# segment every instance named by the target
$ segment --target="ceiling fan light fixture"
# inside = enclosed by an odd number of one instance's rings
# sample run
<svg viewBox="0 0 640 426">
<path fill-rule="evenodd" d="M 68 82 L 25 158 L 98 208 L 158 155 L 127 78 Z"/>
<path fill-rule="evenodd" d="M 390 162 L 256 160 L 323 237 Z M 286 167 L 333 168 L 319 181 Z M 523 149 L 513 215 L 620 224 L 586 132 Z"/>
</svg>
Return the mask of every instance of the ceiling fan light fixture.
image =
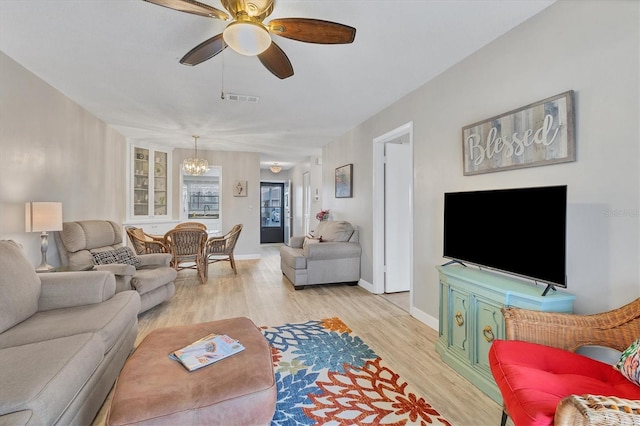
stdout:
<svg viewBox="0 0 640 426">
<path fill-rule="evenodd" d="M 279 163 L 274 163 L 274 164 L 269 167 L 269 168 L 271 172 L 276 174 L 280 172 L 282 169 L 282 167 L 277 164 Z"/>
<path fill-rule="evenodd" d="M 223 32 L 223 38 L 225 43 L 235 51 L 243 55 L 250 56 L 258 55 L 268 49 L 272 41 L 267 29 L 262 25 L 249 20 L 241 20 L 230 23 Z"/>
</svg>

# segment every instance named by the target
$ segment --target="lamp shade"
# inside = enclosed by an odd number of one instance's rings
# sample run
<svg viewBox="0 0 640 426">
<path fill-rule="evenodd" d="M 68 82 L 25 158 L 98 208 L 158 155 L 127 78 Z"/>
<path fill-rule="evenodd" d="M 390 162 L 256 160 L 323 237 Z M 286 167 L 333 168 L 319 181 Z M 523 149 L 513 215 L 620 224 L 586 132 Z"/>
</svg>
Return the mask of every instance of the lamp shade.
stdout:
<svg viewBox="0 0 640 426">
<path fill-rule="evenodd" d="M 38 232 L 57 231 L 62 230 L 62 202 L 27 202 L 25 205 L 25 228 L 26 232 Z"/>
<path fill-rule="evenodd" d="M 226 44 L 230 46 L 235 51 L 241 54 L 249 56 L 257 55 L 265 51 L 271 44 L 271 38 L 267 30 L 260 24 L 248 20 L 246 21 L 239 21 L 233 22 L 227 26 L 223 33 L 223 38 Z"/>
</svg>

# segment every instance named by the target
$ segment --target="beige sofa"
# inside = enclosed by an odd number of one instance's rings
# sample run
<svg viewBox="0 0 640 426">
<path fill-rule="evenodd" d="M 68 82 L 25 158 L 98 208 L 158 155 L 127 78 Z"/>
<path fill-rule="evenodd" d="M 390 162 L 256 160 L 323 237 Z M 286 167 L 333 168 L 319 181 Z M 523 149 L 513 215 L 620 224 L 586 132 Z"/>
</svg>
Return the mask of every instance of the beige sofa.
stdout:
<svg viewBox="0 0 640 426">
<path fill-rule="evenodd" d="M 301 289 L 308 285 L 339 283 L 357 284 L 360 278 L 360 265 L 361 249 L 358 239 L 358 231 L 351 223 L 344 221 L 321 221 L 316 228 L 309 236 L 295 236 L 290 238 L 289 245 L 280 247 L 281 267 L 282 272 L 293 284 L 296 290 Z"/>
<path fill-rule="evenodd" d="M 56 233 L 56 241 L 62 264 L 73 269 L 93 269 L 108 271 L 114 273 L 116 278 L 116 292 L 134 289 L 141 295 L 141 313 L 171 298 L 175 293 L 174 281 L 177 275 L 176 270 L 169 266 L 172 256 L 165 253 L 144 254 L 135 256 L 140 263 L 137 267 L 132 265 L 119 263 L 95 265 L 94 255 L 98 253 L 111 252 L 123 246 L 122 230 L 121 226 L 112 221 L 102 220 L 89 220 L 63 223 L 63 230 Z"/>
<path fill-rule="evenodd" d="M 101 407 L 133 347 L 138 331 L 137 315 L 140 308 L 140 296 L 134 291 L 116 292 L 114 275 L 106 271 L 35 273 L 33 265 L 24 255 L 21 247 L 16 242 L 4 240 L 0 242 L 0 345 L 0 425 L 89 425 Z"/>
</svg>

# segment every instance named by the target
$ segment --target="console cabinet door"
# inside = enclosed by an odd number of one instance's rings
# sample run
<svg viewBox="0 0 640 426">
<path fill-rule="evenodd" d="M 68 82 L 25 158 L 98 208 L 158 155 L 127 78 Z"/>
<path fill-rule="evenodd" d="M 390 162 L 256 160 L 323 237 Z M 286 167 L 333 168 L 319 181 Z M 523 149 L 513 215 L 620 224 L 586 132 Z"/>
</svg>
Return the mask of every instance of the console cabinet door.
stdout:
<svg viewBox="0 0 640 426">
<path fill-rule="evenodd" d="M 499 339 L 504 339 L 504 322 L 501 311 L 503 305 L 479 297 L 475 299 L 475 331 L 474 335 L 475 341 L 473 362 L 479 370 L 483 371 L 491 378 L 491 373 L 488 358 L 488 352 L 494 340 Z"/>
<path fill-rule="evenodd" d="M 470 317 L 469 300 L 469 294 L 461 291 L 455 288 L 450 288 L 450 297 L 451 309 L 449 314 L 451 319 L 450 328 L 450 337 L 449 341 L 452 349 L 466 358 L 469 358 L 470 339 L 469 338 L 470 334 L 469 321 Z"/>
</svg>

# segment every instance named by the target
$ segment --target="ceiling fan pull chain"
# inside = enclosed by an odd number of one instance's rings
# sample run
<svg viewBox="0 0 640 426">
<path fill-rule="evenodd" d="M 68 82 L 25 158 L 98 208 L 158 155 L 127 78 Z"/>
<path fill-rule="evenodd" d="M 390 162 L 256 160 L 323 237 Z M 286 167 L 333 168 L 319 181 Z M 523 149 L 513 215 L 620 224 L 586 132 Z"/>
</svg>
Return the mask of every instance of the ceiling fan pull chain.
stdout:
<svg viewBox="0 0 640 426">
<path fill-rule="evenodd" d="M 225 55 L 223 51 L 222 54 L 222 63 L 221 82 L 221 99 L 224 100 L 225 98 L 224 85 L 224 81 L 225 61 Z"/>
</svg>

